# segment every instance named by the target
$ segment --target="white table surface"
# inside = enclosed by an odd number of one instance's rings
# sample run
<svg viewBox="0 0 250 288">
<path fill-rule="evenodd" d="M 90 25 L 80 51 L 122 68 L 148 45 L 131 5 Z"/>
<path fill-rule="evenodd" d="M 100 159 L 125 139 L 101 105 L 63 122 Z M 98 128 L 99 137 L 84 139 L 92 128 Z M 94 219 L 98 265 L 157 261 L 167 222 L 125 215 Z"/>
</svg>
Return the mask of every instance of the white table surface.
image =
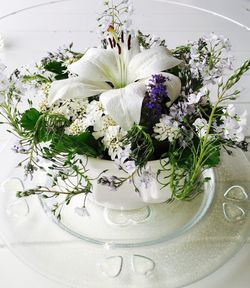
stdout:
<svg viewBox="0 0 250 288">
<path fill-rule="evenodd" d="M 56 25 L 59 13 L 63 14 L 66 19 L 72 20 L 74 15 L 70 9 L 59 9 L 58 15 L 53 8 L 51 11 L 47 9 L 48 5 L 54 5 L 58 1 L 32 0 L 0 0 L 0 32 L 6 39 L 6 48 L 0 54 L 0 58 L 4 59 L 11 69 L 16 66 L 24 64 L 30 60 L 32 56 L 27 52 L 20 56 L 20 53 L 28 42 L 34 54 L 38 58 L 44 55 L 44 51 L 56 48 L 62 44 L 61 41 L 65 38 L 65 43 L 70 43 L 72 35 L 80 35 L 86 31 L 77 27 L 70 31 L 67 28 L 67 22 L 60 26 Z M 205 10 L 213 11 L 214 15 L 219 14 L 233 23 L 244 30 L 240 36 L 237 30 L 235 32 L 235 55 L 239 55 L 243 58 L 250 58 L 250 0 L 180 0 L 177 2 L 188 6 L 195 6 Z M 246 288 L 250 287 L 250 241 L 249 241 L 240 252 L 219 270 L 208 277 L 187 287 L 191 288 L 220 288 L 224 287 L 231 288 Z M 62 286 L 43 277 L 33 272 L 13 256 L 0 240 L 0 287 L 7 288 L 46 288 L 58 288 Z M 249 74 L 245 76 L 244 83 L 246 89 L 244 93 L 243 98 L 239 100 L 237 104 L 241 109 L 246 108 L 250 115 L 250 83 Z M 94 15 L 96 7 L 86 7 L 86 1 L 82 0 L 78 3 L 79 7 L 79 13 L 86 16 L 84 11 L 90 11 L 88 15 Z M 36 17 L 42 17 L 41 19 L 49 19 L 33 27 L 31 21 Z M 4 144 L 6 137 L 3 137 L 2 130 L 0 130 L 0 146 Z M 27 20 L 19 16 L 23 13 L 27 13 Z M 47 42 L 48 34 L 51 35 L 50 42 Z M 201 18 L 201 26 L 205 20 Z M 247 153 L 248 159 L 250 159 L 250 153 Z M 178 14 L 178 5 L 175 5 Z M 170 3 L 178 1 L 167 1 Z M 149 0 L 144 0 L 145 4 Z M 54 13 L 52 18 L 50 13 Z M 187 30 L 186 33 L 193 32 Z M 250 129 L 247 134 L 250 135 Z M 65 6 L 68 1 L 65 1 Z"/>
</svg>

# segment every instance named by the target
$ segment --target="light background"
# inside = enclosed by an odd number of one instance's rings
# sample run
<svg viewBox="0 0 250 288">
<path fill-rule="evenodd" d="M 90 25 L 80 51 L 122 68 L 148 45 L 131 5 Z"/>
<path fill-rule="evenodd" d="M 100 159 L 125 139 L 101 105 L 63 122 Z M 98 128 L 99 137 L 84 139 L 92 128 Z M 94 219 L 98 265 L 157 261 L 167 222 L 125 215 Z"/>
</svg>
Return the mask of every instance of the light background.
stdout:
<svg viewBox="0 0 250 288">
<path fill-rule="evenodd" d="M 44 55 L 47 50 L 52 50 L 65 43 L 81 41 L 79 48 L 87 47 L 96 37 L 95 33 L 87 34 L 88 29 L 74 24 L 79 17 L 88 17 L 93 20 L 97 7 L 93 7 L 90 1 L 83 0 L 73 1 L 80 7 L 77 9 L 66 1 L 56 9 L 56 1 L 34 0 L 0 0 L 0 33 L 6 38 L 6 47 L 0 55 L 8 65 L 10 70 L 23 64 L 28 64 Z M 250 0 L 182 0 L 174 1 L 187 5 L 192 5 L 215 12 L 242 24 L 242 28 L 232 23 L 228 26 L 224 20 L 213 23 L 207 23 L 210 18 L 198 13 L 190 13 L 190 17 L 182 36 L 191 39 L 197 35 L 201 35 L 205 28 L 210 27 L 212 31 L 218 31 L 232 38 L 234 55 L 239 59 L 250 58 L 250 22 Z M 62 286 L 50 281 L 35 273 L 21 263 L 8 250 L 0 240 L 0 287 L 7 288 L 34 288 L 58 288 Z M 233 288 L 250 288 L 250 242 L 229 262 L 209 277 L 188 287 L 191 288 L 220 288 L 224 287 Z M 240 88 L 244 87 L 241 98 L 236 103 L 240 111 L 247 109 L 250 116 L 250 72 L 243 79 Z M 187 18 L 186 11 L 183 7 L 175 5 L 175 9 L 168 14 L 169 20 L 173 22 L 178 17 L 183 28 L 182 18 Z M 149 31 L 154 29 L 154 23 L 159 15 L 153 14 L 149 22 L 143 24 Z M 169 32 L 170 46 L 177 44 L 173 41 L 175 29 L 179 31 L 182 27 L 176 23 L 176 27 Z M 150 0 L 134 0 L 134 2 L 145 4 L 144 9 L 153 9 L 148 4 Z M 0 145 L 4 145 L 7 138 L 0 130 Z M 195 20 L 200 22 L 194 30 L 192 22 L 196 16 Z M 145 20 L 138 18 L 138 24 Z M 160 32 L 164 34 L 164 25 Z M 250 127 L 246 132 L 250 136 Z M 247 156 L 250 160 L 250 152 Z M 34 9 L 26 9 L 32 7 Z"/>
</svg>

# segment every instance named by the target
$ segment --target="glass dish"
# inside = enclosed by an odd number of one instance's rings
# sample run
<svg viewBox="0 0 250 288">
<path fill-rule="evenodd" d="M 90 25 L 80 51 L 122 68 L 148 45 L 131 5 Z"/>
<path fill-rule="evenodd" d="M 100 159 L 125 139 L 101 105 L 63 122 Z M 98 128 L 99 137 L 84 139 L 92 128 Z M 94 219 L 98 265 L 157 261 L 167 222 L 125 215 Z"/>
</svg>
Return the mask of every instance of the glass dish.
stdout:
<svg viewBox="0 0 250 288">
<path fill-rule="evenodd" d="M 164 213 L 157 216 L 152 207 L 128 215 L 127 211 L 116 211 L 101 209 L 100 214 L 104 219 L 98 227 L 93 225 L 92 219 L 87 215 L 82 217 L 73 212 L 78 203 L 73 203 L 65 213 L 66 217 L 58 224 L 49 213 L 45 213 L 48 203 L 41 204 L 37 197 L 15 200 L 16 192 L 23 189 L 22 172 L 16 169 L 17 157 L 11 153 L 9 144 L 1 152 L 2 163 L 0 179 L 2 183 L 0 194 L 0 229 L 2 238 L 14 254 L 33 269 L 47 277 L 74 288 L 84 287 L 88 288 L 107 287 L 134 288 L 132 287 L 160 288 L 167 287 L 172 288 L 183 287 L 208 275 L 220 267 L 240 249 L 247 239 L 250 229 L 249 207 L 250 169 L 249 162 L 241 151 L 235 151 L 233 157 L 223 153 L 221 165 L 214 170 L 214 178 L 206 192 L 192 203 L 171 204 L 178 211 L 183 210 L 176 218 L 174 209 L 167 209 L 163 206 Z M 97 37 L 94 32 L 96 28 L 94 13 L 99 2 L 98 0 L 92 0 L 90 5 L 84 5 L 82 0 L 72 0 L 70 1 L 58 1 L 53 4 L 41 5 L 2 20 L 3 28 L 7 31 L 7 27 L 14 27 L 13 23 L 19 23 L 19 31 L 10 31 L 7 40 L 17 44 L 9 47 L 10 54 L 6 53 L 7 65 L 10 61 L 10 67 L 26 64 L 38 59 L 48 50 L 52 50 L 73 40 L 78 50 L 97 44 Z M 147 1 L 137 0 L 135 4 L 134 26 L 144 31 L 166 38 L 170 48 L 197 38 L 212 31 L 229 37 L 235 47 L 239 50 L 239 39 L 244 42 L 246 30 L 242 27 L 208 12 L 198 10 L 170 1 Z M 237 61 L 241 62 L 244 58 L 244 52 L 236 52 Z M 42 23 L 40 18 L 46 15 L 46 23 Z M 176 22 L 178 15 L 182 16 L 182 21 Z M 20 51 L 25 55 L 20 58 Z M 162 216 L 168 220 L 164 223 Z M 154 21 L 150 21 L 154 13 Z M 33 25 L 30 29 L 31 18 Z M 55 22 L 55 14 L 58 18 Z"/>
</svg>

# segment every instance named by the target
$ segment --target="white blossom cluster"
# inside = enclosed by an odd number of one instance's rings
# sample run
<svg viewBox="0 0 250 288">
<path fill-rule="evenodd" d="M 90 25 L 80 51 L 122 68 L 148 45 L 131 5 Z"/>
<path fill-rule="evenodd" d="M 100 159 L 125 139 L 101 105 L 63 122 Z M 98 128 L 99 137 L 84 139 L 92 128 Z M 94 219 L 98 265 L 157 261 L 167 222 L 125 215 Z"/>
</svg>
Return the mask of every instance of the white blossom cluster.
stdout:
<svg viewBox="0 0 250 288">
<path fill-rule="evenodd" d="M 163 140 L 167 139 L 171 142 L 175 140 L 178 136 L 180 132 L 179 126 L 178 122 L 174 120 L 171 116 L 165 115 L 163 115 L 159 123 L 156 124 L 154 128 L 155 138 L 160 141 L 165 141 Z"/>
<path fill-rule="evenodd" d="M 68 99 L 61 102 L 60 101 L 54 104 L 50 109 L 51 112 L 60 114 L 64 116 L 64 117 L 73 121 L 76 120 L 81 119 L 86 113 L 87 108 L 88 104 L 88 100 L 82 99 L 84 100 L 72 99 Z M 45 97 L 41 104 L 39 105 L 42 107 L 48 105 L 47 97 L 46 99 Z M 73 134 L 75 133 L 70 133 Z"/>
<path fill-rule="evenodd" d="M 190 59 L 189 63 L 191 71 L 194 77 L 198 78 L 201 76 L 205 85 L 210 83 L 215 84 L 217 79 L 221 77 L 225 69 L 232 70 L 232 61 L 233 59 L 228 53 L 231 47 L 231 45 L 228 38 L 226 38 L 223 36 L 219 36 L 213 33 L 208 36 L 202 39 L 206 45 L 202 46 L 202 44 L 198 42 L 191 43 Z"/>
<path fill-rule="evenodd" d="M 223 137 L 223 138 L 239 142 L 243 141 L 245 137 L 244 134 L 244 129 L 247 123 L 247 111 L 243 112 L 240 116 L 236 114 L 236 109 L 234 105 L 233 104 L 229 104 L 227 108 L 223 110 L 224 114 L 221 118 L 223 122 L 224 123 L 217 128 L 220 133 L 221 130 Z"/>
<path fill-rule="evenodd" d="M 129 153 L 127 153 L 125 159 L 123 153 L 125 148 L 122 142 L 127 133 L 106 113 L 100 101 L 92 100 L 94 101 L 89 102 L 86 100 L 82 101 L 78 100 L 67 100 L 62 103 L 58 103 L 52 107 L 52 111 L 63 115 L 72 121 L 73 121 L 71 125 L 65 129 L 65 133 L 69 135 L 78 135 L 84 132 L 89 128 L 93 130 L 92 134 L 96 139 L 100 139 L 104 145 L 104 147 L 108 149 L 108 152 L 112 160 L 118 159 L 123 161 L 123 165 L 125 161 L 129 157 Z"/>
</svg>

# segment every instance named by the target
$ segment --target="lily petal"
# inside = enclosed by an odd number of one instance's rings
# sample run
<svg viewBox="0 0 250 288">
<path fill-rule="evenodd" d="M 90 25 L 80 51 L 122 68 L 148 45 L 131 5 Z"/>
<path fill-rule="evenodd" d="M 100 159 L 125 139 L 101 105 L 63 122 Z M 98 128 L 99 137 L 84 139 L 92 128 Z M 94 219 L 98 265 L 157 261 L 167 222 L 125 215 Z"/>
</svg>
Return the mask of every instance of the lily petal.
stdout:
<svg viewBox="0 0 250 288">
<path fill-rule="evenodd" d="M 154 74 L 156 74 L 162 71 L 167 70 L 180 64 L 182 61 L 174 57 L 168 49 L 162 46 L 148 49 L 134 56 L 131 60 L 128 67 L 128 78 L 130 83 L 143 78 L 149 77 Z"/>
<path fill-rule="evenodd" d="M 101 94 L 100 99 L 105 109 L 114 120 L 127 132 L 134 124 L 134 123 L 139 124 L 141 115 L 141 109 L 143 101 L 146 91 L 146 87 L 144 83 L 133 83 L 121 89 L 116 89 L 105 92 Z"/>
<path fill-rule="evenodd" d="M 131 38 L 130 49 L 128 49 L 129 44 L 128 41 L 130 40 L 126 39 L 125 43 L 122 43 L 121 48 L 122 46 L 122 54 L 121 52 L 125 64 L 128 65 L 131 59 L 136 55 L 140 53 L 140 46 L 137 38 L 133 38 L 133 37 Z"/>
<path fill-rule="evenodd" d="M 98 81 L 89 81 L 79 77 L 73 77 L 75 78 L 71 78 L 64 80 L 54 81 L 51 86 L 49 94 L 48 101 L 50 105 L 61 99 L 66 99 L 85 98 L 99 94 L 110 89 L 112 89 L 110 85 L 109 86 L 106 82 Z"/>
<path fill-rule="evenodd" d="M 162 71 L 161 75 L 165 76 L 167 80 L 166 80 L 165 84 L 167 87 L 168 95 L 171 100 L 172 101 L 168 104 L 170 105 L 180 96 L 181 90 L 181 80 L 176 76 L 172 74 L 163 72 Z"/>
<path fill-rule="evenodd" d="M 114 78 L 116 79 L 118 74 L 118 69 L 116 57 L 114 50 L 110 49 L 95 48 L 91 48 L 87 50 L 87 51 L 81 59 L 74 63 L 69 66 L 69 71 L 78 75 L 79 76 L 89 80 L 93 80 L 94 79 L 100 81 L 104 81 L 113 83 Z"/>
</svg>

